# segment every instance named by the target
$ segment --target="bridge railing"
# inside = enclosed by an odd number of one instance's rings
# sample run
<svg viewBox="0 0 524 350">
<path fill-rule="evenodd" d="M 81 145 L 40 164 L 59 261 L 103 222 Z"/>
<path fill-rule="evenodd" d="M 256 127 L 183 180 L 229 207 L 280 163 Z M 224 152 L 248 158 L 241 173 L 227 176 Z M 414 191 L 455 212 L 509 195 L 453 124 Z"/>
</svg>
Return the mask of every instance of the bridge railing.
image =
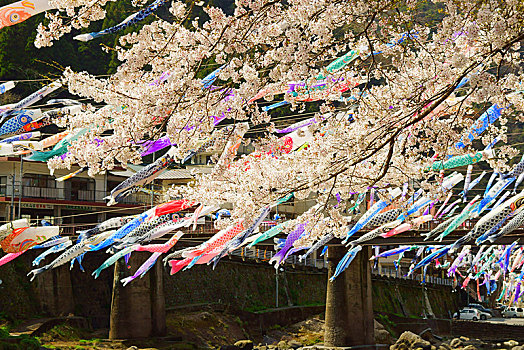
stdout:
<svg viewBox="0 0 524 350">
<path fill-rule="evenodd" d="M 407 273 L 398 270 L 393 268 L 383 267 L 379 270 L 377 269 L 373 269 L 372 272 L 373 275 L 395 278 L 410 280 L 414 280 L 417 281 L 422 282 L 423 278 L 423 275 L 419 273 L 415 273 L 407 277 Z M 452 286 L 452 280 L 443 278 L 437 276 L 427 275 L 425 281 L 427 283 L 435 284 L 439 285 Z"/>
<path fill-rule="evenodd" d="M 231 252 L 231 255 L 239 256 L 243 258 L 255 259 L 262 261 L 269 261 L 276 253 L 275 251 L 267 249 L 261 249 L 254 247 L 252 248 L 242 247 Z M 315 259 L 309 257 L 302 261 L 300 261 L 297 255 L 293 255 L 288 257 L 285 261 L 285 263 L 295 265 L 301 265 L 320 269 L 327 268 L 327 262 L 323 259 Z"/>
<path fill-rule="evenodd" d="M 108 191 L 91 189 L 74 189 L 61 187 L 43 186 L 26 186 L 22 181 L 22 187 L 19 181 L 16 182 L 7 184 L 0 184 L 0 196 L 5 196 L 9 197 L 13 196 L 17 198 L 21 195 L 22 198 L 27 198 L 47 200 L 75 201 L 82 202 L 105 202 L 105 198 L 109 193 Z M 151 194 L 140 192 L 133 193 L 122 199 L 120 202 L 126 204 L 149 204 L 151 201 Z"/>
<path fill-rule="evenodd" d="M 255 247 L 251 248 L 243 247 L 233 251 L 231 255 L 237 256 L 248 259 L 253 259 L 261 261 L 269 261 L 276 253 L 275 251 L 266 249 L 260 249 Z M 373 275 L 417 281 L 422 282 L 423 275 L 418 273 L 409 276 L 393 268 L 383 267 L 380 272 L 377 268 L 372 270 Z M 311 267 L 321 269 L 328 268 L 328 262 L 323 259 L 317 259 L 309 257 L 302 261 L 299 260 L 298 255 L 292 255 L 286 259 L 285 263 L 294 265 Z M 432 284 L 450 286 L 452 285 L 452 281 L 448 279 L 442 278 L 437 276 L 427 275 L 425 282 Z"/>
</svg>

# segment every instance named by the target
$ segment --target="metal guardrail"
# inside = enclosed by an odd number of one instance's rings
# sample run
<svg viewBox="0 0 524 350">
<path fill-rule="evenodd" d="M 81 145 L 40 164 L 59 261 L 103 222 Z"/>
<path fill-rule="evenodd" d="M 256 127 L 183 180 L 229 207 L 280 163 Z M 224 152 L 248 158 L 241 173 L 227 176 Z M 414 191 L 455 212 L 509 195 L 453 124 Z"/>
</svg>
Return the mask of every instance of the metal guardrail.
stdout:
<svg viewBox="0 0 524 350">
<path fill-rule="evenodd" d="M 241 256 L 239 257 L 254 259 L 262 261 L 268 261 L 277 253 L 273 250 L 263 249 L 242 247 L 231 252 L 230 255 Z M 307 258 L 303 261 L 300 261 L 297 255 L 293 255 L 288 257 L 285 261 L 285 263 L 295 265 L 301 265 L 320 269 L 327 268 L 328 264 L 324 259 L 319 259 Z"/>
<path fill-rule="evenodd" d="M 272 250 L 244 247 L 235 250 L 229 254 L 244 258 L 253 259 L 261 261 L 268 261 L 277 253 Z M 386 268 L 382 268 L 380 272 L 376 269 L 371 270 L 373 275 L 394 278 L 417 281 L 422 282 L 423 276 L 422 274 L 414 274 L 410 276 L 404 275 L 395 269 Z M 297 255 L 294 255 L 287 258 L 285 262 L 288 264 L 305 266 L 320 269 L 328 268 L 328 262 L 323 259 L 306 258 L 304 261 L 300 261 Z M 452 282 L 451 280 L 435 276 L 427 275 L 425 282 L 429 284 L 443 285 L 446 286 L 452 286 Z"/>
<path fill-rule="evenodd" d="M 409 280 L 413 280 L 417 281 L 422 282 L 424 275 L 416 273 L 409 276 L 406 275 L 393 268 L 384 267 L 379 270 L 377 269 L 373 269 L 372 272 L 373 275 Z M 443 278 L 437 276 L 427 275 L 425 281 L 427 283 L 439 285 L 452 286 L 452 280 Z"/>
<path fill-rule="evenodd" d="M 57 187 L 44 187 L 22 186 L 22 198 L 36 198 L 54 200 L 61 200 L 85 202 L 105 202 L 104 196 L 105 198 L 109 193 L 108 191 L 94 190 L 75 190 Z M 120 203 L 129 204 L 149 204 L 151 201 L 151 195 L 147 193 L 140 192 L 129 195 L 121 200 Z M 19 182 L 15 182 L 14 189 L 12 184 L 0 184 L 0 195 L 11 197 L 14 191 L 14 197 L 19 197 Z"/>
<path fill-rule="evenodd" d="M 238 257 L 266 262 L 268 262 L 278 252 L 268 249 L 261 249 L 254 247 L 252 248 L 242 247 L 231 252 L 230 254 Z M 372 275 L 408 280 L 412 280 L 422 282 L 423 276 L 424 275 L 416 273 L 410 276 L 406 276 L 406 275 L 393 268 L 385 267 L 381 267 L 380 271 L 377 269 L 372 269 Z M 319 269 L 328 269 L 328 262 L 324 259 L 316 259 L 309 257 L 302 261 L 298 259 L 298 255 L 292 255 L 287 258 L 284 263 L 288 264 L 309 267 Z M 61 235 L 76 235 L 76 231 L 83 230 L 93 227 L 93 225 L 79 226 L 78 225 L 72 226 L 63 225 Z M 426 283 L 447 286 L 452 286 L 452 280 L 429 275 L 426 278 Z M 200 229 L 211 229 L 211 225 L 207 224 Z"/>
</svg>

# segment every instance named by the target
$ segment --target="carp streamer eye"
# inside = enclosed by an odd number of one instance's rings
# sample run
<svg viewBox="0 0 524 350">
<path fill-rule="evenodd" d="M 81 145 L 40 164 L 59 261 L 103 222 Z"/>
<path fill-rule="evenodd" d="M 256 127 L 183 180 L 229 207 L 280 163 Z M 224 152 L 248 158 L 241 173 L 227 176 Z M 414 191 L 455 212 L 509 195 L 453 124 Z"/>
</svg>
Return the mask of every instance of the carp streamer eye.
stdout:
<svg viewBox="0 0 524 350">
<path fill-rule="evenodd" d="M 19 21 L 20 19 L 20 15 L 18 13 L 14 13 L 9 16 L 9 18 L 10 22 L 15 23 Z"/>
<path fill-rule="evenodd" d="M 519 208 L 523 205 L 524 205 L 524 198 L 520 198 L 515 201 L 515 202 L 510 205 L 510 208 L 514 211 Z"/>
</svg>

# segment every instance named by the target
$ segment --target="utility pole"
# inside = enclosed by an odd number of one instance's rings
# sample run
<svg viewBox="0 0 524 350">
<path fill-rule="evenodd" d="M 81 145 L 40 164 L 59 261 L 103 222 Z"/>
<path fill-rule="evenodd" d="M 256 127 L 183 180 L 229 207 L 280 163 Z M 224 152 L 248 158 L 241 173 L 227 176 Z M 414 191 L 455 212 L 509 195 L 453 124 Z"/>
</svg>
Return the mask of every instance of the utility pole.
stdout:
<svg viewBox="0 0 524 350">
<path fill-rule="evenodd" d="M 151 209 L 154 205 L 154 179 L 153 179 L 150 186 L 151 192 L 151 197 L 150 201 Z M 153 153 L 153 164 L 155 161 L 155 153 Z"/>
<path fill-rule="evenodd" d="M 278 267 L 275 271 L 275 275 L 276 289 L 276 308 L 280 307 L 279 306 L 279 289 L 278 272 Z"/>
<path fill-rule="evenodd" d="M 15 174 L 13 170 L 13 173 L 10 175 L 11 179 L 12 190 L 11 191 L 11 197 L 10 210 L 9 217 L 10 221 L 13 221 L 14 219 L 14 203 L 15 185 Z"/>
<path fill-rule="evenodd" d="M 150 190 L 151 188 L 150 204 L 152 208 L 154 205 L 154 179 L 151 183 Z"/>
<path fill-rule="evenodd" d="M 22 218 L 21 217 L 21 205 L 22 191 L 23 191 L 22 187 L 23 169 L 23 157 L 24 156 L 20 155 L 20 169 L 19 188 L 18 209 L 18 219 Z"/>
</svg>

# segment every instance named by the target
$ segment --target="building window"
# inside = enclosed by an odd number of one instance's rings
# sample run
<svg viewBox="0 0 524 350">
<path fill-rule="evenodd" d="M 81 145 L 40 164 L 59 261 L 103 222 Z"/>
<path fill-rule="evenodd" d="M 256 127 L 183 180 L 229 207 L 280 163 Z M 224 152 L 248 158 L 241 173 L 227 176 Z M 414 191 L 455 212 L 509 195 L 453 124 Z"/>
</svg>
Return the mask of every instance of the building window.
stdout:
<svg viewBox="0 0 524 350">
<path fill-rule="evenodd" d="M 66 198 L 68 199 L 78 201 L 95 201 L 95 180 L 88 178 L 74 178 L 69 181 L 66 184 L 68 190 L 68 194 L 70 198 Z"/>
<path fill-rule="evenodd" d="M 51 224 L 52 225 L 56 224 L 55 223 L 55 217 L 53 216 L 44 215 L 43 217 L 43 221 L 44 220 Z M 37 224 L 41 225 L 41 221 L 40 223 Z"/>
<path fill-rule="evenodd" d="M 7 193 L 7 176 L 0 176 L 0 195 L 1 195 L 5 196 Z"/>
<path fill-rule="evenodd" d="M 94 179 L 86 178 L 74 178 L 70 180 L 72 189 L 75 190 L 79 190 L 94 191 L 95 189 L 95 183 Z"/>
<path fill-rule="evenodd" d="M 56 183 L 55 178 L 49 175 L 33 174 L 25 174 L 23 177 L 22 183 L 23 187 L 27 187 L 50 188 L 56 188 Z"/>
<path fill-rule="evenodd" d="M 113 180 L 107 180 L 107 187 L 108 191 L 110 191 L 118 186 L 121 182 L 125 180 L 125 179 L 117 181 Z"/>
</svg>

